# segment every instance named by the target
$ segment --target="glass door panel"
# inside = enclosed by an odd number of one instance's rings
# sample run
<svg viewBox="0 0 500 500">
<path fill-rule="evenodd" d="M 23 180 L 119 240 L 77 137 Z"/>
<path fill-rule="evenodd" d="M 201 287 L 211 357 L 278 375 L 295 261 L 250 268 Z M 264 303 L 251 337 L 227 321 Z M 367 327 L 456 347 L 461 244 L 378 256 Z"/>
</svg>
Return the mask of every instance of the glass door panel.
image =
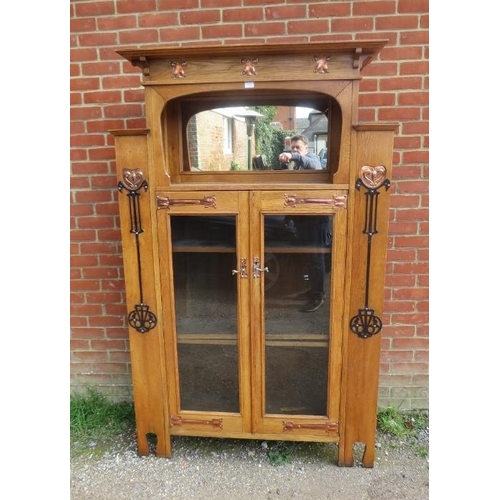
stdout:
<svg viewBox="0 0 500 500">
<path fill-rule="evenodd" d="M 330 278 L 332 254 L 333 215 L 303 215 L 285 216 L 265 215 L 264 220 L 264 242 L 265 264 L 268 270 L 264 273 L 265 383 L 265 414 L 295 414 L 327 416 L 327 410 L 329 334 L 330 330 Z"/>
<path fill-rule="evenodd" d="M 228 412 L 240 412 L 240 403 L 238 369 L 238 345 L 237 278 L 233 272 L 237 267 L 236 240 L 236 216 L 201 216 L 171 215 L 175 313 L 181 410 Z"/>
</svg>

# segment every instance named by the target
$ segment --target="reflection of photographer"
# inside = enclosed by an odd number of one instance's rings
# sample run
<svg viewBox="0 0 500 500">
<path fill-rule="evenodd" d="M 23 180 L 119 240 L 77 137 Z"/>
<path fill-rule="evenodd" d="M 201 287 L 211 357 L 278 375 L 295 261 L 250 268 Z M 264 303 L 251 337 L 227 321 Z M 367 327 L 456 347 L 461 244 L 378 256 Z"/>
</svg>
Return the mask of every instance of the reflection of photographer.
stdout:
<svg viewBox="0 0 500 500">
<path fill-rule="evenodd" d="M 287 217 L 286 224 L 291 227 L 292 223 L 296 231 L 297 243 L 318 250 L 318 252 L 306 253 L 310 288 L 302 297 L 308 301 L 300 310 L 304 312 L 313 312 L 323 306 L 325 299 L 324 285 L 325 275 L 331 271 L 331 252 L 322 253 L 321 250 L 331 247 L 332 238 L 331 227 L 331 217 L 327 216 L 295 216 L 293 220 Z"/>
<path fill-rule="evenodd" d="M 297 170 L 309 169 L 314 170 L 321 170 L 322 168 L 320 158 L 316 155 L 312 153 L 308 153 L 308 141 L 307 137 L 301 134 L 298 134 L 291 137 L 291 152 L 284 152 L 280 154 L 278 158 L 281 164 L 288 165 L 292 160 L 294 163 L 294 169 Z"/>
</svg>

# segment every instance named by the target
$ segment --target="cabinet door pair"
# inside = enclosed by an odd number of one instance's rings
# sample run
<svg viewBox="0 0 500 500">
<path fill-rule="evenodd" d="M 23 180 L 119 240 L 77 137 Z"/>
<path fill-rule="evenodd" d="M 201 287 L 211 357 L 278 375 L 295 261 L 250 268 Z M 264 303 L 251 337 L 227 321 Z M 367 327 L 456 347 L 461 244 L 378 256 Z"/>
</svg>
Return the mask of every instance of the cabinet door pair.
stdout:
<svg viewBox="0 0 500 500">
<path fill-rule="evenodd" d="M 228 437 L 277 436 L 281 439 L 296 439 L 305 435 L 318 440 L 333 440 L 338 434 L 344 281 L 345 271 L 347 210 L 337 202 L 344 199 L 343 193 L 325 190 L 310 192 L 255 191 L 223 192 L 171 192 L 161 194 L 168 209 L 158 210 L 158 232 L 160 256 L 160 275 L 164 323 L 170 428 L 172 434 L 215 435 Z"/>
</svg>

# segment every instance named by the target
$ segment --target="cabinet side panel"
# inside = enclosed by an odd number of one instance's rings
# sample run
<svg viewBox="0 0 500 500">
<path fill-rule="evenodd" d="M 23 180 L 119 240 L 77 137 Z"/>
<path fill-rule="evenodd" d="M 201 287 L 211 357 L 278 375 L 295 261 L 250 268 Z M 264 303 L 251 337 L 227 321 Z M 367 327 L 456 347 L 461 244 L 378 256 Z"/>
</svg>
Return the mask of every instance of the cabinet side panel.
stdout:
<svg viewBox="0 0 500 500">
<path fill-rule="evenodd" d="M 365 128 L 356 132 L 353 171 L 349 203 L 350 213 L 349 259 L 348 268 L 350 269 L 346 295 L 349 301 L 346 305 L 347 316 L 344 320 L 344 354 L 342 376 L 342 437 L 339 449 L 339 466 L 354 466 L 353 445 L 358 442 L 366 444 L 362 463 L 366 467 L 373 467 L 375 444 L 381 337 L 383 330 L 372 335 L 369 331 L 365 337 L 353 332 L 350 327 L 353 318 L 362 316 L 369 309 L 381 320 L 383 313 L 386 255 L 389 215 L 389 191 L 383 183 L 370 197 L 367 186 L 360 181 L 376 183 L 391 179 L 394 130 L 381 129 L 374 125 L 371 130 Z"/>
<path fill-rule="evenodd" d="M 140 133 L 131 131 L 129 136 L 122 132 L 115 136 L 115 143 L 118 181 L 122 188 L 119 194 L 119 204 L 127 304 L 128 314 L 147 305 L 148 311 L 155 315 L 156 323 L 150 330 L 143 333 L 129 324 L 129 336 L 135 413 L 138 439 L 138 450 L 140 455 L 149 455 L 148 433 L 156 435 L 156 454 L 160 456 L 170 456 L 170 439 L 167 426 L 168 418 L 163 391 L 165 387 L 162 353 L 161 320 L 157 307 L 153 263 L 153 241 L 150 206 L 150 198 L 153 194 L 148 185 L 143 184 L 141 180 L 148 182 L 148 158 L 147 131 Z M 137 184 L 131 187 L 126 178 L 138 179 Z"/>
</svg>

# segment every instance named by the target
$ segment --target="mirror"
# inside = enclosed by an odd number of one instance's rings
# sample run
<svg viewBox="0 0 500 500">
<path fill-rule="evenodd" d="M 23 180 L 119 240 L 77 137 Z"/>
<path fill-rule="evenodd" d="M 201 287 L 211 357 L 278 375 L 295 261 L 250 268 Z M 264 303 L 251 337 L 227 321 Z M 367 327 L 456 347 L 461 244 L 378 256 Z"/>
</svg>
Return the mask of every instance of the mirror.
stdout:
<svg viewBox="0 0 500 500">
<path fill-rule="evenodd" d="M 280 161 L 279 155 L 286 151 L 291 152 L 293 135 L 300 134 L 305 137 L 307 156 L 315 155 L 314 168 L 325 171 L 328 167 L 328 138 L 329 128 L 327 112 L 305 106 L 265 104 L 267 105 L 213 107 L 196 112 L 187 120 L 186 133 L 190 172 L 213 172 L 279 170 L 296 170 L 300 168 L 294 160 L 287 163 Z"/>
</svg>

